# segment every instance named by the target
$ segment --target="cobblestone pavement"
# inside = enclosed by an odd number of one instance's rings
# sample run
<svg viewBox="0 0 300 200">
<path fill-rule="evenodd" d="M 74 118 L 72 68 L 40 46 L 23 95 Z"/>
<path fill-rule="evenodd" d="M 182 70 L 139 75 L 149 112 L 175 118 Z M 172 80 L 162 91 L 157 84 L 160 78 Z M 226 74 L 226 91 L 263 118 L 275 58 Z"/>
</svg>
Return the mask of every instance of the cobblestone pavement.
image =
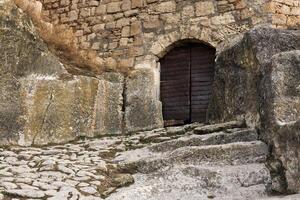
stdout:
<svg viewBox="0 0 300 200">
<path fill-rule="evenodd" d="M 10 200 L 25 199 L 73 200 L 77 199 L 88 200 L 99 200 L 106 197 L 118 188 L 130 184 L 134 181 L 132 176 L 127 173 L 123 173 L 118 169 L 118 165 L 113 163 L 112 160 L 118 152 L 144 147 L 148 143 L 159 142 L 176 138 L 185 133 L 187 127 L 183 127 L 178 129 L 171 130 L 160 129 L 152 131 L 141 132 L 132 136 L 106 137 L 95 139 L 83 139 L 70 144 L 49 146 L 45 147 L 14 147 L 0 148 L 0 192 L 0 199 Z M 193 127 L 191 124 L 188 128 Z"/>
</svg>

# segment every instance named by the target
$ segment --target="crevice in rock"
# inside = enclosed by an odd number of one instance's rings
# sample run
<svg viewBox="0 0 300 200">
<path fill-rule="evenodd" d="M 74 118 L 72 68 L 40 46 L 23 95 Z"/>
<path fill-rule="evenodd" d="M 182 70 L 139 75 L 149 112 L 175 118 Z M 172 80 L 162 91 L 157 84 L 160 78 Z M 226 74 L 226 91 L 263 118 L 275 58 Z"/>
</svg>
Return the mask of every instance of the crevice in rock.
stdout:
<svg viewBox="0 0 300 200">
<path fill-rule="evenodd" d="M 49 112 L 49 109 L 53 101 L 53 91 L 51 90 L 49 99 L 48 103 L 49 102 L 47 106 L 43 115 L 42 124 L 41 122 L 40 132 L 44 131 L 43 130 L 44 125 L 46 120 L 47 113 Z M 33 138 L 32 144 L 35 145 L 35 141 L 37 136 L 39 133 L 38 131 L 37 134 L 36 132 Z"/>
<path fill-rule="evenodd" d="M 127 95 L 127 83 L 126 83 L 128 76 L 125 76 L 123 82 L 122 100 L 123 101 L 122 104 L 122 116 L 123 114 L 122 119 L 122 133 L 123 135 L 126 134 L 126 119 L 125 115 L 126 111 L 127 98 L 126 93 Z"/>
<path fill-rule="evenodd" d="M 269 156 L 267 159 L 266 165 L 270 172 L 272 184 L 270 188 L 270 194 L 273 195 L 292 194 L 288 191 L 287 187 L 288 188 L 287 182 L 285 174 L 285 169 L 283 166 L 282 162 L 274 156 L 274 152 L 273 154 L 274 149 L 273 145 L 269 145 Z"/>
</svg>

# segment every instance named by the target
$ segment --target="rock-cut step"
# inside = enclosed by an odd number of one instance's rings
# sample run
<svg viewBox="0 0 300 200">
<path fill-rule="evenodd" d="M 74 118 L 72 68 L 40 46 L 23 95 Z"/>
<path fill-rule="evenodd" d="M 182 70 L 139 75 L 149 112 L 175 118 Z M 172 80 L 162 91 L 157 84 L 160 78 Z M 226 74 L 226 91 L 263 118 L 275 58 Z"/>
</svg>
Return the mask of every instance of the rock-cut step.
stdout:
<svg viewBox="0 0 300 200">
<path fill-rule="evenodd" d="M 241 127 L 235 123 L 229 123 L 220 125 L 210 125 L 196 128 L 189 134 L 184 135 L 179 138 L 159 143 L 143 148 L 120 153 L 114 160 L 123 169 L 134 174 L 135 183 L 127 188 L 122 188 L 116 193 L 111 195 L 108 199 L 111 200 L 121 199 L 126 200 L 155 200 L 159 199 L 172 200 L 176 199 L 181 200 L 204 200 L 208 199 L 229 200 L 259 199 L 265 196 L 270 187 L 270 173 L 264 163 L 268 155 L 268 146 L 264 143 L 258 140 L 258 135 L 255 129 Z"/>
<path fill-rule="evenodd" d="M 268 170 L 264 164 L 247 164 L 249 165 L 231 166 L 206 166 L 184 165 L 177 165 L 170 168 L 162 168 L 153 173 L 146 175 L 139 173 L 134 175 L 135 183 L 127 188 L 122 189 L 117 193 L 108 198 L 112 200 L 120 199 L 127 200 L 156 200 L 161 199 L 172 200 L 176 199 L 183 200 L 203 200 L 207 199 L 230 200 L 253 199 L 257 199 L 265 195 L 270 181 L 270 175 Z"/>
<path fill-rule="evenodd" d="M 239 142 L 220 145 L 192 146 L 182 147 L 170 152 L 166 153 L 154 153 L 146 148 L 127 152 L 119 156 L 114 160 L 117 162 L 125 169 L 137 171 L 143 173 L 150 173 L 156 171 L 161 168 L 166 166 L 170 166 L 183 164 L 188 165 L 186 164 L 199 165 L 208 165 L 212 166 L 217 165 L 242 165 L 254 163 L 261 163 L 265 161 L 267 157 L 268 153 L 268 148 L 266 144 L 262 142 L 258 141 L 254 141 L 250 142 Z"/>
<path fill-rule="evenodd" d="M 216 145 L 237 142 L 246 142 L 255 141 L 258 139 L 258 135 L 256 129 L 252 128 L 245 128 L 243 129 L 233 129 L 202 135 L 192 135 L 184 136 L 180 138 L 155 144 L 149 147 L 151 151 L 156 152 L 165 152 L 172 151 L 180 147 L 193 146 Z"/>
<path fill-rule="evenodd" d="M 213 165 L 217 164 L 222 165 L 231 165 L 246 164 L 251 163 L 264 162 L 268 154 L 268 148 L 266 144 L 262 142 L 258 141 L 254 141 L 252 142 L 243 142 L 231 143 L 222 145 L 218 145 L 198 146 L 184 147 L 177 149 L 169 154 L 166 160 L 173 163 L 176 162 L 180 163 L 203 164 L 209 164 Z"/>
<path fill-rule="evenodd" d="M 257 141 L 258 137 L 257 130 L 250 128 L 245 128 L 243 129 L 227 129 L 223 131 L 213 133 L 204 135 L 194 135 L 196 134 L 189 135 L 185 135 L 179 138 L 159 143 L 143 148 L 124 152 L 120 153 L 115 160 L 116 162 L 125 161 L 129 161 L 139 160 L 142 158 L 157 157 L 161 157 L 161 154 L 166 154 L 179 148 L 183 147 L 194 146 L 217 145 L 232 143 L 237 142 L 246 142 Z"/>
<path fill-rule="evenodd" d="M 207 134 L 224 130 L 229 129 L 237 128 L 241 128 L 245 126 L 245 122 L 243 121 L 231 121 L 229 122 L 228 122 L 216 124 L 206 125 L 197 127 L 192 131 L 196 134 Z"/>
</svg>

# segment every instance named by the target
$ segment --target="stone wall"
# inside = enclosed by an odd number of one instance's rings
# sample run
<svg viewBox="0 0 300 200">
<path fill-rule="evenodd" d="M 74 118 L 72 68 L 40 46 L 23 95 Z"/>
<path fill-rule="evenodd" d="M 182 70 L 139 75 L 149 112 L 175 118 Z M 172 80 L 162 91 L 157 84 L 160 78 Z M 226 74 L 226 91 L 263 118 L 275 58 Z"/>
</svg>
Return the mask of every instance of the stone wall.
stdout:
<svg viewBox="0 0 300 200">
<path fill-rule="evenodd" d="M 150 66 L 148 60 L 156 60 L 169 50 L 173 43 L 180 40 L 193 38 L 216 47 L 222 41 L 228 39 L 232 36 L 245 31 L 258 24 L 267 22 L 268 17 L 265 13 L 264 6 L 267 0 L 229 0 L 219 1 L 207 0 L 205 1 L 193 0 L 186 1 L 182 0 L 105 0 L 101 1 L 97 0 L 41 0 L 44 6 L 44 15 L 50 19 L 54 24 L 64 24 L 75 29 L 79 45 L 84 49 L 92 48 L 97 51 L 100 57 L 105 59 L 105 64 L 114 66 L 116 65 L 129 67 Z"/>
<path fill-rule="evenodd" d="M 274 27 L 281 28 L 289 28 L 296 29 L 300 27 L 300 1 L 296 0 L 271 0 L 273 1 L 269 1 L 266 5 L 266 9 L 271 15 L 272 16 L 271 21 L 274 26 Z"/>
</svg>

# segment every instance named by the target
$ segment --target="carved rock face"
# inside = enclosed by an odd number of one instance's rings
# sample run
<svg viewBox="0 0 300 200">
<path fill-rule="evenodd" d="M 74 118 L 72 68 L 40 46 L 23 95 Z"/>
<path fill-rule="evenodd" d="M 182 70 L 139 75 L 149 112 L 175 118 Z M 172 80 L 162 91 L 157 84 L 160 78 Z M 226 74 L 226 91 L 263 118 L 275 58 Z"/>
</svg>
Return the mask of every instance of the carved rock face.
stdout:
<svg viewBox="0 0 300 200">
<path fill-rule="evenodd" d="M 16 143 L 19 137 L 19 134 L 23 132 L 26 121 L 26 117 L 24 117 L 26 110 L 23 99 L 23 95 L 21 91 L 22 85 L 19 79 L 27 76 L 31 74 L 38 74 L 44 76 L 55 76 L 64 73 L 64 69 L 56 57 L 51 54 L 47 49 L 46 45 L 40 40 L 29 18 L 23 14 L 15 7 L 9 4 L 4 4 L 5 8 L 0 10 L 0 40 L 1 44 L 0 49 L 0 85 L 1 89 L 0 102 L 0 130 L 1 138 L 3 138 L 0 143 Z"/>
<path fill-rule="evenodd" d="M 288 186 L 288 190 L 295 191 L 299 191 L 300 181 L 300 168 L 299 164 L 300 160 L 299 148 L 300 142 L 300 50 L 296 50 L 278 54 L 273 56 L 271 78 L 271 87 L 274 97 L 272 103 L 274 115 L 274 127 L 270 127 L 271 137 L 274 144 L 276 154 L 281 160 L 286 171 L 286 178 Z"/>
<path fill-rule="evenodd" d="M 132 72 L 130 77 L 126 79 L 126 90 L 125 117 L 126 131 L 130 132 L 134 132 L 140 130 L 150 130 L 154 128 L 158 128 L 163 126 L 162 111 L 161 103 L 158 99 L 152 98 L 156 96 L 155 91 L 155 75 L 153 69 L 140 69 Z"/>
<path fill-rule="evenodd" d="M 271 78 L 271 86 L 273 91 L 274 99 L 274 111 L 276 118 L 279 123 L 290 123 L 296 121 L 300 118 L 300 50 L 296 50 L 294 51 L 290 51 L 281 53 L 273 56 Z"/>
<path fill-rule="evenodd" d="M 213 96 L 211 100 L 209 111 L 209 116 L 211 121 L 221 121 L 233 119 L 240 116 L 244 116 L 248 125 L 256 127 L 260 129 L 261 137 L 273 147 L 273 153 L 275 158 L 281 160 L 285 170 L 287 185 L 287 189 L 293 191 L 299 191 L 299 176 L 300 170 L 299 165 L 300 159 L 297 148 L 300 144 L 299 135 L 300 105 L 300 68 L 300 35 L 299 31 L 287 31 L 263 27 L 252 30 L 244 35 L 242 39 L 226 48 L 218 56 L 215 82 Z"/>
<path fill-rule="evenodd" d="M 0 13 L 0 40 L 1 44 L 0 49 L 0 85 L 1 89 L 0 102 L 0 145 L 18 144 L 23 145 L 42 145 L 52 143 L 61 143 L 73 140 L 79 136 L 92 136 L 109 133 L 112 134 L 120 134 L 122 126 L 122 109 L 123 75 L 115 74 L 114 82 L 109 80 L 109 75 L 98 78 L 100 79 L 84 76 L 74 76 L 66 71 L 63 65 L 56 56 L 53 55 L 37 34 L 31 20 L 18 9 L 15 7 L 7 5 L 6 9 Z"/>
</svg>

